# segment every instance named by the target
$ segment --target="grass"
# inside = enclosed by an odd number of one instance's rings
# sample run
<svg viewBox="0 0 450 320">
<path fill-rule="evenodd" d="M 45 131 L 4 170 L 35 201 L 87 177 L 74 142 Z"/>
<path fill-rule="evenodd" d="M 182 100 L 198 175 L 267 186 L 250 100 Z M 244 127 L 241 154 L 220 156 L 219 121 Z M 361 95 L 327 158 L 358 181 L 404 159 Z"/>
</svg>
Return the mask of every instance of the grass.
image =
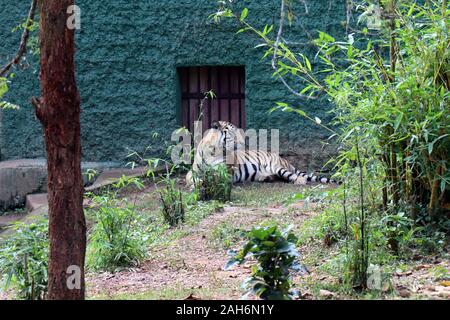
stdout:
<svg viewBox="0 0 450 320">
<path fill-rule="evenodd" d="M 173 300 L 182 299 L 188 297 L 192 290 L 180 287 L 178 288 L 167 288 L 159 290 L 153 290 L 145 292 L 133 293 L 121 293 L 109 295 L 102 294 L 97 296 L 91 297 L 91 300 L 107 300 L 111 299 L 116 300 Z"/>
<path fill-rule="evenodd" d="M 231 295 L 234 290 L 233 288 L 222 287 L 214 288 L 197 288 L 193 289 L 177 286 L 178 287 L 173 287 L 156 290 L 152 290 L 136 293 L 116 293 L 109 295 L 103 294 L 88 298 L 90 300 L 157 300 L 183 300 L 190 297 L 200 298 L 204 300 L 213 299 L 217 299 L 218 295 L 225 298 Z"/>
<path fill-rule="evenodd" d="M 288 198 L 301 191 L 302 187 L 296 185 L 284 183 L 254 183 L 252 184 L 243 184 L 235 186 L 232 191 L 231 204 L 237 206 L 267 207 L 269 204 L 274 205 L 278 204 L 279 205 L 284 203 Z"/>
<path fill-rule="evenodd" d="M 21 215 L 26 213 L 26 208 L 24 207 L 19 207 L 19 208 L 3 211 L 0 210 L 0 217 L 3 216 L 17 215 Z"/>
<path fill-rule="evenodd" d="M 210 238 L 210 244 L 217 248 L 228 249 L 237 244 L 242 238 L 242 234 L 244 230 L 238 227 L 230 221 L 226 221 L 221 223 L 214 227 L 210 233 L 209 240 Z"/>
<path fill-rule="evenodd" d="M 107 289 L 109 280 L 104 280 L 95 273 L 89 275 L 90 279 L 97 278 L 101 285 L 97 291 L 90 293 L 89 299 L 135 299 L 139 300 L 154 299 L 183 299 L 192 294 L 202 299 L 233 298 L 237 299 L 243 294 L 240 285 L 250 272 L 249 268 L 242 267 L 229 274 L 221 269 L 228 259 L 226 255 L 227 250 L 238 248 L 242 241 L 241 233 L 258 224 L 277 223 L 281 228 L 293 224 L 295 233 L 299 238 L 298 246 L 302 256 L 302 262 L 312 273 L 308 276 L 296 277 L 294 282 L 301 292 L 315 299 L 322 299 L 321 290 L 328 290 L 334 293 L 336 299 L 364 299 L 397 298 L 395 291 L 388 287 L 385 291 L 368 291 L 364 293 L 357 293 L 346 285 L 342 273 L 343 245 L 341 241 L 343 229 L 343 217 L 337 214 L 340 205 L 324 201 L 322 187 L 304 188 L 290 184 L 278 183 L 257 184 L 239 184 L 233 189 L 230 202 L 225 204 L 217 201 L 199 202 L 195 205 L 191 202 L 187 202 L 185 222 L 177 227 L 171 227 L 164 221 L 158 197 L 154 189 L 146 189 L 141 191 L 131 190 L 120 196 L 136 203 L 136 210 L 142 219 L 142 227 L 148 238 L 149 259 L 144 263 L 142 272 L 160 275 L 164 273 L 160 269 L 163 264 L 167 265 L 167 282 L 162 287 L 160 281 L 152 278 L 143 286 L 136 289 L 133 285 Z M 394 256 L 384 248 L 374 248 L 372 255 L 373 261 L 382 266 L 382 272 L 389 284 L 391 273 L 413 270 L 415 265 L 420 265 L 421 261 L 414 262 Z M 448 279 L 449 272 L 445 266 L 435 266 L 429 270 L 429 278 L 433 281 L 442 281 Z M 324 239 L 329 234 L 335 234 L 335 241 L 325 246 Z M 125 269 L 121 276 L 126 279 L 128 273 Z M 149 271 L 145 271 L 148 265 L 153 266 Z M 92 285 L 89 279 L 88 287 Z"/>
</svg>

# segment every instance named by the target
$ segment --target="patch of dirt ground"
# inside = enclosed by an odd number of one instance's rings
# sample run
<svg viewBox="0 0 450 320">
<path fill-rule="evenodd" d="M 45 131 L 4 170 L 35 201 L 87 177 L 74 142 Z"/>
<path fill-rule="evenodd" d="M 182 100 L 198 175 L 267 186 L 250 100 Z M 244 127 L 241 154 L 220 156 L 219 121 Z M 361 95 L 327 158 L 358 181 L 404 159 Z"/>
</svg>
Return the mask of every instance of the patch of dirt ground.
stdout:
<svg viewBox="0 0 450 320">
<path fill-rule="evenodd" d="M 285 226 L 291 224 L 296 232 L 306 220 L 320 213 L 320 208 L 310 204 L 306 206 L 299 200 L 287 206 L 284 202 L 289 196 L 300 191 L 299 187 L 280 183 L 241 186 L 237 191 L 243 194 L 236 203 L 231 203 L 220 210 L 211 214 L 194 226 L 185 225 L 167 233 L 178 232 L 182 235 L 175 238 L 170 243 L 150 248 L 149 259 L 138 268 L 115 273 L 90 274 L 87 276 L 88 296 L 94 299 L 184 299 L 194 297 L 200 299 L 240 299 L 244 293 L 241 285 L 251 271 L 251 264 L 247 263 L 227 271 L 223 270 L 228 260 L 227 250 L 217 242 L 213 234 L 222 224 L 242 230 L 247 230 L 256 225 L 266 221 L 273 221 Z M 302 299 L 450 299 L 450 287 L 448 281 L 441 281 L 435 275 L 437 269 L 440 273 L 450 272 L 450 264 L 448 260 L 430 261 L 426 259 L 407 266 L 406 271 L 390 274 L 389 285 L 386 290 L 375 296 L 368 295 L 362 296 L 339 293 L 340 280 L 323 271 L 321 267 L 331 259 L 336 253 L 333 248 L 326 248 L 321 243 L 314 246 L 303 245 L 299 249 L 306 262 L 305 265 L 311 273 L 306 276 L 295 276 L 294 283 L 302 294 Z M 239 248 L 241 243 L 235 241 L 230 248 Z M 149 197 L 140 197 L 140 202 L 145 202 Z M 224 232 L 230 232 L 228 227 Z"/>
<path fill-rule="evenodd" d="M 165 293 L 171 298 L 181 299 L 192 295 L 201 299 L 238 299 L 242 296 L 243 292 L 240 288 L 243 281 L 250 273 L 250 264 L 245 264 L 228 271 L 223 269 L 228 260 L 227 250 L 214 243 L 211 231 L 223 223 L 245 230 L 265 220 L 277 220 L 286 222 L 286 216 L 295 218 L 288 223 L 298 225 L 309 216 L 296 210 L 280 206 L 266 208 L 225 206 L 223 209 L 210 215 L 194 227 L 184 226 L 185 236 L 175 240 L 168 246 L 162 246 L 152 249 L 148 261 L 138 268 L 113 274 L 109 273 L 87 276 L 89 296 L 112 297 L 122 296 L 127 299 L 132 295 L 140 294 L 144 297 L 164 298 Z"/>
<path fill-rule="evenodd" d="M 247 263 L 227 271 L 223 270 L 229 258 L 227 254 L 228 249 L 238 249 L 242 244 L 242 240 L 237 234 L 263 222 L 275 222 L 282 226 L 293 225 L 296 233 L 307 220 L 321 213 L 323 204 L 306 204 L 302 201 L 285 203 L 291 196 L 302 191 L 302 187 L 281 183 L 243 185 L 233 189 L 233 202 L 209 214 L 198 223 L 187 223 L 177 228 L 167 230 L 161 236 L 161 243 L 150 246 L 148 259 L 138 267 L 113 273 L 87 273 L 87 295 L 89 299 L 240 299 L 244 293 L 241 285 L 251 272 L 251 263 Z M 450 299 L 450 284 L 448 278 L 450 271 L 450 261 L 443 258 L 424 257 L 420 260 L 411 262 L 389 274 L 389 286 L 380 294 L 374 296 L 368 295 L 351 295 L 342 293 L 340 279 L 329 274 L 323 268 L 337 253 L 336 246 L 326 247 L 323 243 L 300 245 L 303 263 L 310 272 L 307 276 L 295 276 L 294 281 L 295 287 L 300 290 L 302 299 Z M 154 186 L 150 186 L 143 191 L 135 193 L 125 193 L 126 197 L 135 199 L 137 204 L 143 208 L 143 213 L 158 214 L 158 199 L 154 193 Z M 0 299 L 13 298 L 11 291 L 5 293 L 0 291 Z"/>
</svg>

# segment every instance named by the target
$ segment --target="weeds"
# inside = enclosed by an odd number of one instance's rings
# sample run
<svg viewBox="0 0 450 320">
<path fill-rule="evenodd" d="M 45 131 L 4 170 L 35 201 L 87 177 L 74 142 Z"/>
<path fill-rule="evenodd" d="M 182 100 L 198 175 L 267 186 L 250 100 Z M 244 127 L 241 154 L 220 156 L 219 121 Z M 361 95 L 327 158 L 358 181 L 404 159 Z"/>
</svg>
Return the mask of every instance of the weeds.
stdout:
<svg viewBox="0 0 450 320">
<path fill-rule="evenodd" d="M 185 204 L 183 200 L 183 195 L 181 191 L 176 188 L 176 181 L 169 178 L 163 180 L 165 186 L 157 190 L 160 197 L 161 202 L 164 221 L 168 223 L 172 227 L 176 226 L 180 223 L 183 223 L 185 220 Z"/>
<path fill-rule="evenodd" d="M 48 233 L 48 221 L 43 219 L 35 223 L 28 225 L 20 223 L 15 226 L 16 230 L 15 235 L 2 243 L 0 249 L 0 274 L 3 274 L 3 279 L 6 288 L 13 286 L 18 288 L 18 297 L 27 300 L 41 300 L 46 299 L 48 288 L 47 289 L 48 279 L 48 250 L 49 246 Z"/>
<path fill-rule="evenodd" d="M 127 199 L 121 200 L 118 199 L 118 194 L 131 185 L 141 188 L 143 185 L 141 179 L 130 177 L 123 177 L 113 185 L 109 191 L 102 195 L 92 197 L 93 204 L 93 208 L 88 212 L 88 216 L 93 219 L 94 224 L 90 232 L 89 237 L 87 260 L 88 267 L 97 270 L 102 270 L 115 271 L 124 268 L 138 265 L 146 257 L 147 251 L 146 246 L 149 238 L 144 227 L 145 223 L 143 219 L 136 209 L 135 200 L 130 204 Z"/>
<path fill-rule="evenodd" d="M 231 200 L 232 178 L 228 168 L 226 165 L 219 165 L 214 167 L 210 166 L 204 166 L 201 172 L 195 173 L 194 179 L 196 192 L 198 193 L 198 197 L 200 201 L 219 200 L 217 201 L 227 202 Z"/>
<path fill-rule="evenodd" d="M 230 224 L 230 222 L 223 222 L 218 225 L 211 231 L 210 240 L 213 245 L 217 245 L 224 249 L 228 249 L 242 238 L 244 232 L 240 229 Z"/>
<path fill-rule="evenodd" d="M 148 237 L 142 227 L 142 221 L 135 209 L 134 205 L 111 199 L 107 197 L 103 197 L 97 204 L 100 206 L 94 211 L 94 219 L 95 223 L 91 231 L 89 239 L 88 254 L 87 262 L 89 267 L 95 270 L 102 270 L 115 271 L 119 269 L 138 265 L 146 256 L 146 246 Z"/>
</svg>

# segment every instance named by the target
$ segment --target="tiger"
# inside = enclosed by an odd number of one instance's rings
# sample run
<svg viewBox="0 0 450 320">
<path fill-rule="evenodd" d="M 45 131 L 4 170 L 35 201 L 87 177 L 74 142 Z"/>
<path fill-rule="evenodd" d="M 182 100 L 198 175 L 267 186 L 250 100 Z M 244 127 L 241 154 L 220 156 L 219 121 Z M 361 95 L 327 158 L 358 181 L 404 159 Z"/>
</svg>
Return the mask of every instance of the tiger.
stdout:
<svg viewBox="0 0 450 320">
<path fill-rule="evenodd" d="M 194 177 L 195 173 L 201 172 L 203 165 L 214 166 L 226 163 L 232 176 L 233 183 L 254 182 L 271 182 L 278 179 L 298 185 L 305 185 L 309 182 L 330 183 L 338 183 L 330 178 L 313 175 L 309 175 L 305 172 L 299 171 L 287 160 L 275 153 L 258 150 L 246 150 L 243 131 L 231 123 L 226 121 L 214 121 L 199 144 L 196 151 L 191 171 L 189 171 L 186 177 L 186 182 L 192 189 L 194 185 Z"/>
</svg>

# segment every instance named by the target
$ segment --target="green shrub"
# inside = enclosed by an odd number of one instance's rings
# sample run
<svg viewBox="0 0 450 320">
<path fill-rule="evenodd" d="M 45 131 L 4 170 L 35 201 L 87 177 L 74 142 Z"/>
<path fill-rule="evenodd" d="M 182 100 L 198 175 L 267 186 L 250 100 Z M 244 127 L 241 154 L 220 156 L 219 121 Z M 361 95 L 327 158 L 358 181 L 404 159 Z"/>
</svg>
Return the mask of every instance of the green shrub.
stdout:
<svg viewBox="0 0 450 320">
<path fill-rule="evenodd" d="M 348 1 L 348 17 L 360 12 L 355 29 L 344 39 L 337 39 L 321 31 L 313 42 L 318 48 L 313 62 L 304 53 L 292 51 L 283 38 L 283 25 L 294 18 L 289 0 L 281 1 L 281 12 L 278 32 L 271 32 L 271 25 L 260 29 L 252 24 L 247 16 L 248 10 L 224 1 L 219 1 L 219 10 L 211 16 L 217 21 L 226 18 L 235 18 L 241 25 L 240 33 L 250 32 L 258 36 L 264 51 L 263 58 L 270 58 L 275 77 L 281 80 L 290 92 L 305 99 L 316 98 L 326 95 L 334 104 L 333 111 L 334 119 L 329 124 L 297 107 L 278 101 L 272 111 L 279 110 L 296 114 L 310 120 L 331 133 L 329 141 L 336 139 L 339 152 L 333 162 L 340 180 L 345 184 L 349 191 L 344 198 L 349 201 L 342 204 L 346 230 L 352 230 L 351 239 L 345 239 L 346 249 L 350 248 L 353 266 L 349 270 L 356 275 L 357 287 L 365 287 L 371 250 L 377 245 L 369 243 L 371 234 L 375 233 L 380 240 L 386 239 L 393 250 L 398 252 L 398 245 L 413 236 L 414 228 L 408 226 L 404 216 L 388 213 L 400 212 L 403 203 L 412 204 L 407 216 L 416 221 L 417 211 L 426 207 L 428 218 L 426 228 L 432 223 L 447 224 L 441 220 L 448 220 L 446 206 L 449 192 L 450 176 L 448 157 L 450 146 L 450 119 L 448 109 L 450 98 L 450 49 L 448 45 L 450 34 L 450 3 L 446 1 Z M 379 238 L 380 231 L 370 229 L 369 219 L 380 210 L 389 214 L 381 227 L 388 235 Z M 435 250 L 433 242 L 421 235 L 418 239 L 424 249 Z M 443 234 L 440 230 L 433 232 L 439 241 L 444 243 Z M 367 26 L 362 27 L 361 22 L 367 22 Z"/>
<path fill-rule="evenodd" d="M 388 247 L 392 250 L 394 254 L 398 255 L 400 250 L 399 249 L 404 245 L 409 243 L 417 229 L 414 226 L 414 221 L 408 217 L 404 212 L 400 212 L 396 214 L 388 214 L 384 216 L 381 220 L 381 229 L 387 240 Z"/>
<path fill-rule="evenodd" d="M 255 258 L 258 264 L 252 268 L 251 276 L 244 282 L 244 286 L 247 290 L 247 294 L 253 294 L 262 299 L 267 300 L 289 300 L 298 295 L 298 292 L 291 290 L 292 278 L 291 271 L 301 271 L 305 269 L 299 263 L 299 254 L 296 248 L 297 238 L 289 229 L 280 232 L 276 226 L 264 226 L 262 227 L 254 227 L 247 235 L 248 241 L 238 253 L 235 253 L 228 263 L 225 269 L 228 269 L 237 264 L 241 264 L 246 261 L 247 257 L 251 256 Z"/>
<path fill-rule="evenodd" d="M 165 186 L 157 190 L 159 194 L 161 202 L 164 221 L 168 223 L 172 227 L 176 226 L 180 223 L 183 223 L 185 220 L 185 204 L 183 200 L 183 195 L 181 191 L 176 188 L 176 181 L 168 177 L 164 179 Z"/>
<path fill-rule="evenodd" d="M 198 197 L 200 201 L 205 201 L 216 200 L 226 202 L 231 200 L 232 178 L 228 168 L 226 165 L 220 165 L 216 166 L 205 166 L 201 172 L 194 174 L 195 187 Z"/>
<path fill-rule="evenodd" d="M 0 250 L 0 272 L 3 276 L 6 288 L 13 286 L 18 287 L 18 298 L 29 300 L 42 300 L 46 298 L 48 281 L 48 250 L 49 246 L 48 233 L 48 221 L 45 219 L 29 225 L 21 223 L 17 224 L 15 234 L 10 238 L 2 243 Z"/>
<path fill-rule="evenodd" d="M 148 238 L 142 228 L 142 220 L 136 211 L 134 205 L 129 204 L 125 201 L 121 202 L 107 197 L 97 197 L 96 200 L 100 202 L 98 208 L 93 211 L 94 225 L 89 236 L 88 257 L 87 261 L 90 268 L 97 270 L 102 270 L 115 271 L 119 269 L 137 265 L 146 257 L 147 251 L 146 246 Z"/>
<path fill-rule="evenodd" d="M 286 200 L 285 204 L 288 205 L 296 201 L 302 201 L 306 209 L 314 204 L 315 210 L 320 211 L 320 213 L 311 217 L 302 224 L 299 239 L 299 244 L 306 244 L 311 241 L 320 241 L 327 246 L 345 240 L 349 233 L 348 224 L 354 221 L 354 213 L 350 210 L 344 214 L 343 209 L 343 188 L 337 188 L 324 191 L 323 186 L 318 186 L 304 190 L 300 193 L 296 193 Z"/>
</svg>

